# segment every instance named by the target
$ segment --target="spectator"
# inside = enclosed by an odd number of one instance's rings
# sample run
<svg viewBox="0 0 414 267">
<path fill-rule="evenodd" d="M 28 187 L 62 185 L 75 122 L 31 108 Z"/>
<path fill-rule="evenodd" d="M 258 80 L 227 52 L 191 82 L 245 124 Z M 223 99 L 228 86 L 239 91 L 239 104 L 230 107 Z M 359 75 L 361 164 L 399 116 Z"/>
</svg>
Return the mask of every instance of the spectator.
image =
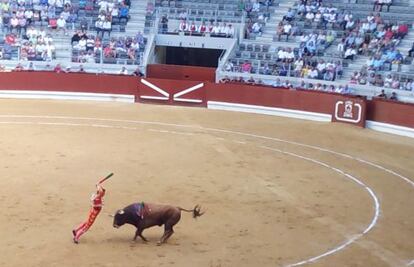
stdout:
<svg viewBox="0 0 414 267">
<path fill-rule="evenodd" d="M 262 33 L 262 26 L 257 22 L 255 22 L 252 27 L 252 32 L 259 35 L 260 37 Z"/>
<path fill-rule="evenodd" d="M 66 21 L 62 15 L 57 20 L 56 24 L 57 26 L 57 30 L 59 33 L 61 29 L 62 30 L 65 36 L 66 34 L 67 36 L 66 27 Z"/>
<path fill-rule="evenodd" d="M 141 77 L 145 76 L 144 75 L 141 71 L 139 67 L 138 66 L 132 74 L 134 76 Z"/>
<path fill-rule="evenodd" d="M 79 66 L 78 72 L 81 73 L 85 73 L 85 70 L 82 64 L 80 65 Z"/>
<path fill-rule="evenodd" d="M 123 75 L 128 75 L 128 71 L 125 66 L 122 66 L 121 70 L 118 72 L 118 74 Z"/>
<path fill-rule="evenodd" d="M 283 18 L 283 20 L 290 22 L 293 21 L 296 14 L 295 15 L 295 11 L 290 8 L 289 8 L 287 13 Z"/>
<path fill-rule="evenodd" d="M 383 89 L 382 88 L 381 92 L 377 97 L 386 99 L 387 97 L 385 93 L 385 90 Z"/>
<path fill-rule="evenodd" d="M 414 43 L 413 41 L 411 48 L 408 52 L 408 54 L 410 57 L 414 57 Z"/>
<path fill-rule="evenodd" d="M 168 19 L 166 15 L 163 15 L 161 19 L 161 33 L 163 33 L 164 34 L 168 32 Z"/>
<path fill-rule="evenodd" d="M 224 66 L 224 70 L 228 72 L 232 72 L 234 70 L 234 66 L 232 62 L 228 61 Z"/>
<path fill-rule="evenodd" d="M 251 73 L 252 67 L 251 63 L 246 60 L 245 61 L 242 65 L 241 68 L 242 72 L 247 73 Z"/>
<path fill-rule="evenodd" d="M 188 31 L 188 25 L 186 21 L 185 20 L 181 20 L 180 24 L 179 25 L 179 31 L 182 32 Z"/>
<path fill-rule="evenodd" d="M 24 68 L 20 62 L 15 66 L 14 71 L 19 71 L 17 72 L 22 71 L 24 70 Z"/>
<path fill-rule="evenodd" d="M 391 100 L 398 101 L 397 95 L 396 92 L 392 92 L 392 93 L 389 99 Z"/>
<path fill-rule="evenodd" d="M 124 4 L 120 6 L 119 13 L 119 18 L 121 22 L 126 23 L 128 22 L 129 18 L 129 9 L 127 5 Z M 165 14 L 164 16 L 165 18 L 164 23 L 167 23 L 168 23 L 168 20 Z M 167 24 L 167 28 L 168 28 L 168 24 Z"/>
<path fill-rule="evenodd" d="M 53 71 L 56 73 L 61 73 L 63 70 L 60 64 L 59 63 L 54 67 Z"/>
<path fill-rule="evenodd" d="M 112 29 L 112 24 L 110 20 L 107 19 L 103 21 L 102 26 L 102 38 L 104 38 L 105 32 L 108 33 L 108 37 L 110 37 Z"/>
</svg>

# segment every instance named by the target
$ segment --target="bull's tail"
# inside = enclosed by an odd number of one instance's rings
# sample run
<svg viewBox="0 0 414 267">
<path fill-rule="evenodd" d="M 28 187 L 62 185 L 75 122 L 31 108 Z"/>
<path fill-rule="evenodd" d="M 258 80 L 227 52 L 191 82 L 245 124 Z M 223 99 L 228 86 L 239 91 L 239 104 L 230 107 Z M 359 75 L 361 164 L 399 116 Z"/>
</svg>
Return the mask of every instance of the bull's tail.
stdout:
<svg viewBox="0 0 414 267">
<path fill-rule="evenodd" d="M 205 213 L 203 212 L 201 212 L 201 207 L 198 205 L 197 205 L 193 208 L 195 209 L 190 210 L 179 207 L 176 207 L 181 211 L 189 212 L 193 213 L 193 218 L 196 218 L 201 216 Z"/>
</svg>

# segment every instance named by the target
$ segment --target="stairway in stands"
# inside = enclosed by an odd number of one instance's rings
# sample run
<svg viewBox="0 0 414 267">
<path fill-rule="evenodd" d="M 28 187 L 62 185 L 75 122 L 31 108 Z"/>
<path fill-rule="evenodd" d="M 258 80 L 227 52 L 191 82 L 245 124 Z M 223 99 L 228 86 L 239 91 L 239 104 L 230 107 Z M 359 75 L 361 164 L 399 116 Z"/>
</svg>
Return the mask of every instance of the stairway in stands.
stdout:
<svg viewBox="0 0 414 267">
<path fill-rule="evenodd" d="M 296 1 L 294 0 L 279 0 L 279 5 L 275 7 L 275 8 L 274 12 L 270 14 L 270 18 L 264 27 L 262 36 L 256 38 L 257 41 L 263 42 L 268 43 L 266 42 L 271 42 L 273 41 L 273 37 L 276 33 L 276 28 L 279 23 L 287 13 L 289 8 L 293 7 Z"/>
<path fill-rule="evenodd" d="M 126 35 L 134 36 L 139 31 L 143 33 L 144 32 L 145 18 L 146 14 L 146 10 L 148 2 L 147 0 L 140 0 L 138 1 L 130 1 L 132 2 L 130 12 L 130 20 L 129 20 L 125 30 Z"/>
</svg>

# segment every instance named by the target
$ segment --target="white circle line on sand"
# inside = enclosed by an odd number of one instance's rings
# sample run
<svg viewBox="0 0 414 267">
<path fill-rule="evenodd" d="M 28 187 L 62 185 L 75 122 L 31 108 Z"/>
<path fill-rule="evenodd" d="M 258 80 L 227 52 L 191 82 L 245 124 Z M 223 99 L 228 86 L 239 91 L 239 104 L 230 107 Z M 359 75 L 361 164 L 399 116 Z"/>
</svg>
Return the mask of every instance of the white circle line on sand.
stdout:
<svg viewBox="0 0 414 267">
<path fill-rule="evenodd" d="M 89 121 L 119 122 L 126 123 L 146 125 L 153 125 L 175 127 L 183 128 L 196 129 L 207 131 L 224 133 L 233 134 L 241 136 L 254 138 L 278 142 L 309 148 L 320 151 L 332 154 L 357 161 L 371 166 L 377 168 L 401 179 L 413 187 L 414 187 L 414 182 L 410 179 L 394 171 L 375 163 L 356 157 L 343 153 L 338 152 L 328 149 L 317 146 L 305 144 L 298 142 L 260 135 L 229 130 L 204 127 L 194 125 L 172 124 L 174 123 L 157 122 L 134 120 L 116 119 L 85 117 L 61 116 L 37 115 L 19 115 L 11 114 L 9 115 L 0 115 L 0 118 L 26 118 L 49 119 L 59 119 Z M 407 266 L 410 266 L 414 264 L 414 260 L 407 264 Z M 84 125 L 75 125 L 78 126 L 86 126 Z"/>
<path fill-rule="evenodd" d="M 394 171 L 372 162 L 353 156 L 317 146 L 305 144 L 298 142 L 292 141 L 271 137 L 236 131 L 204 127 L 192 125 L 175 124 L 171 123 L 159 122 L 155 122 L 134 120 L 112 119 L 105 118 L 83 117 L 64 116 L 32 115 L 12 115 L 0 115 L 0 118 L 28 118 L 51 119 L 59 119 L 82 120 L 104 121 L 109 122 L 118 122 L 138 124 L 151 125 L 158 125 L 174 127 L 197 129 L 208 131 L 219 132 L 239 135 L 241 136 L 250 137 L 284 143 L 290 144 L 298 146 L 305 147 L 332 154 L 355 160 L 366 164 L 374 167 L 398 177 L 414 187 L 414 181 Z"/>
<path fill-rule="evenodd" d="M 287 267 L 291 267 L 303 265 L 311 263 L 316 261 L 322 258 L 338 252 L 353 243 L 360 238 L 369 232 L 376 224 L 378 220 L 380 211 L 380 203 L 376 195 L 371 188 L 366 185 L 361 181 L 357 178 L 339 169 L 320 161 L 293 153 L 265 146 L 260 146 L 261 148 L 272 151 L 281 153 L 287 155 L 305 160 L 322 166 L 332 170 L 341 174 L 354 182 L 365 189 L 370 195 L 373 200 L 374 204 L 374 208 L 375 212 L 370 224 L 368 226 L 363 232 L 355 235 L 351 238 L 338 246 L 333 248 L 329 250 L 324 253 L 306 260 L 284 266 Z"/>
</svg>

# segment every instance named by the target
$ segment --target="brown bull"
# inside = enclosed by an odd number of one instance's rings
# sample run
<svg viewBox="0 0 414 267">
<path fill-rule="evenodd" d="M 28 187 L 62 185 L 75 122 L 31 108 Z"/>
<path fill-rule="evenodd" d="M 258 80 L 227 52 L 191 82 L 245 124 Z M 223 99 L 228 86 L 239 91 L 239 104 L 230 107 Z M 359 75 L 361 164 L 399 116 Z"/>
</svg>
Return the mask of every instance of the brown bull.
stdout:
<svg viewBox="0 0 414 267">
<path fill-rule="evenodd" d="M 181 217 L 181 211 L 189 212 L 193 212 L 193 219 L 203 215 L 199 206 L 197 205 L 191 210 L 189 210 L 169 205 L 164 205 L 148 203 L 142 203 L 135 203 L 128 206 L 123 209 L 117 211 L 114 217 L 113 225 L 116 229 L 125 224 L 130 224 L 136 227 L 136 232 L 133 240 L 135 241 L 138 236 L 147 243 L 147 239 L 142 234 L 143 230 L 156 225 L 160 226 L 164 225 L 164 233 L 157 244 L 160 245 L 168 240 L 174 232 L 172 227 L 177 224 Z"/>
</svg>

